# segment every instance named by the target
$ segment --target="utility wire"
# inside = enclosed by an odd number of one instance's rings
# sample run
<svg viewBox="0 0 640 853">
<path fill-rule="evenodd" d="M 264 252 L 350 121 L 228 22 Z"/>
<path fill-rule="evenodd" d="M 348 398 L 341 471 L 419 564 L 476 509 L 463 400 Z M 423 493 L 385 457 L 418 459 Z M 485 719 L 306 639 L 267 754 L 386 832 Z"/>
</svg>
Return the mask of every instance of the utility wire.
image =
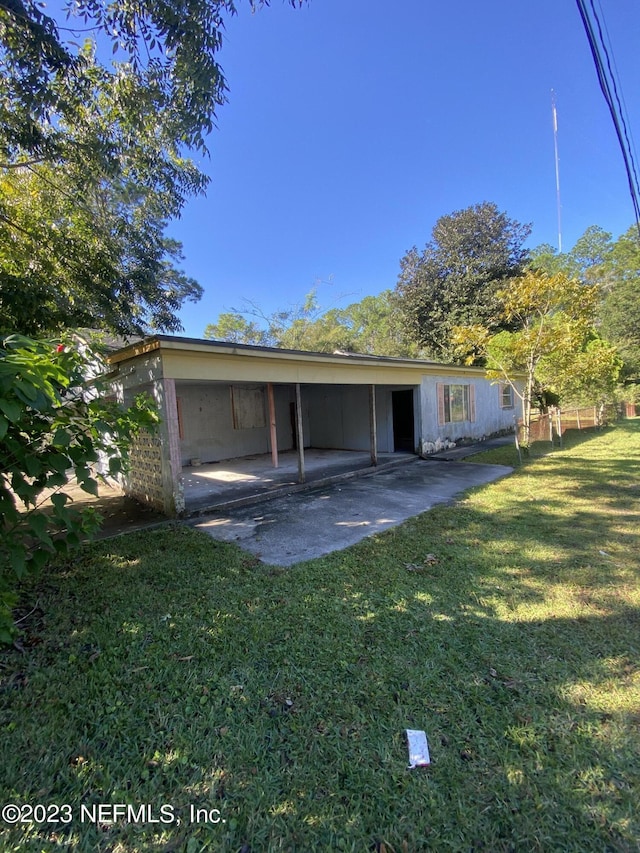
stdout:
<svg viewBox="0 0 640 853">
<path fill-rule="evenodd" d="M 629 132 L 623 115 L 618 88 L 612 68 L 611 61 L 602 33 L 602 27 L 596 11 L 593 0 L 590 0 L 591 10 L 597 26 L 598 35 L 595 30 L 588 11 L 585 0 L 576 0 L 594 62 L 600 86 L 613 121 L 614 127 L 622 153 L 630 191 L 638 232 L 640 237 L 640 183 L 638 179 Z"/>
<path fill-rule="evenodd" d="M 625 118 L 625 112 L 616 81 L 616 74 L 614 74 L 615 60 L 613 62 L 613 68 L 611 57 L 603 33 L 603 27 L 596 11 L 594 4 L 594 0 L 590 0 L 593 15 L 598 28 L 598 33 L 600 41 L 606 61 L 607 67 L 619 113 L 619 120 L 623 131 L 626 144 L 626 150 L 629 156 L 629 162 L 633 173 L 634 185 L 637 190 L 640 185 L 638 179 L 638 175 L 635 165 L 633 146 Z M 606 32 L 606 23 L 604 28 Z"/>
<path fill-rule="evenodd" d="M 611 72 L 612 78 L 615 84 L 616 77 L 619 78 L 619 72 L 616 63 L 611 40 L 607 26 L 601 2 L 598 0 L 597 4 L 600 11 L 600 19 L 606 38 L 606 42 L 608 53 L 611 57 L 613 68 Z M 619 97 L 619 101 L 621 104 L 621 116 L 626 117 L 626 121 L 630 126 L 629 115 L 622 90 L 620 88 Z M 630 145 L 633 157 L 637 162 L 638 158 L 638 154 L 632 134 L 629 131 L 630 141 Z M 617 89 L 615 94 L 618 95 Z"/>
</svg>

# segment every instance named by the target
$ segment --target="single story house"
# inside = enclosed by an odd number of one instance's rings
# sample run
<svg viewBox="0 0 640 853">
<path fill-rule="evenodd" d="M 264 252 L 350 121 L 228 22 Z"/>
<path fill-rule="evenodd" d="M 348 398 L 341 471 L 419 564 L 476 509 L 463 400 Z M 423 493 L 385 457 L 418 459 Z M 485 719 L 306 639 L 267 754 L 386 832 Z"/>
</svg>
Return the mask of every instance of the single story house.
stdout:
<svg viewBox="0 0 640 853">
<path fill-rule="evenodd" d="M 277 469 L 280 454 L 293 451 L 298 457 L 298 480 L 305 479 L 305 451 L 311 448 L 366 452 L 375 466 L 381 454 L 405 453 L 426 456 L 462 440 L 477 440 L 514 429 L 516 413 L 513 390 L 509 385 L 491 384 L 480 368 L 441 364 L 429 361 L 342 353 L 315 353 L 161 335 L 156 335 L 113 352 L 109 357 L 115 393 L 124 404 L 144 390 L 155 399 L 162 417 L 158 434 L 141 436 L 131 454 L 131 470 L 124 490 L 172 517 L 185 513 L 184 471 L 206 464 L 245 457 L 248 463 L 259 458 Z"/>
</svg>

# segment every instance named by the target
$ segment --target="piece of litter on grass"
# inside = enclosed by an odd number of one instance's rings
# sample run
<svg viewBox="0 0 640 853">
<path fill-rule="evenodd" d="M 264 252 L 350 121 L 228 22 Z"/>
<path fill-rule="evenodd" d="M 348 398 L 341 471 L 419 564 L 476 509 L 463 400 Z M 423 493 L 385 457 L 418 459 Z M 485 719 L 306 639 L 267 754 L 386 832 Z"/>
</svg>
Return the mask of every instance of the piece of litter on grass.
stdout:
<svg viewBox="0 0 640 853">
<path fill-rule="evenodd" d="M 408 743 L 409 757 L 409 768 L 412 768 L 430 765 L 430 757 L 426 733 L 420 730 L 414 730 L 406 729 Z"/>
</svg>

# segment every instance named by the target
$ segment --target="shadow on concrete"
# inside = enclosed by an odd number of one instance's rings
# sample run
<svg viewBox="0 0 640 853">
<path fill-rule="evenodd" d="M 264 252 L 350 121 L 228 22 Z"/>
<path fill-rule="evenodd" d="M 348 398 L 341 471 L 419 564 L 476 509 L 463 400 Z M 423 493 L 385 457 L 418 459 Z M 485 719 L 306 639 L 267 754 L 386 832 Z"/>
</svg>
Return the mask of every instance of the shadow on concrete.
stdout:
<svg viewBox="0 0 640 853">
<path fill-rule="evenodd" d="M 370 452 L 311 448 L 305 450 L 305 480 L 300 484 L 297 453 L 293 451 L 279 453 L 278 468 L 274 468 L 270 454 L 251 455 L 183 469 L 184 494 L 187 516 L 225 507 L 233 507 L 262 502 L 273 498 L 352 477 L 382 471 L 395 466 L 417 461 L 418 457 L 409 453 L 379 453 L 377 466 L 372 466 Z"/>
<path fill-rule="evenodd" d="M 324 555 L 348 547 L 366 537 L 400 524 L 409 518 L 426 511 L 437 504 L 451 502 L 465 490 L 491 482 L 510 473 L 512 469 L 506 466 L 416 459 L 414 464 L 399 466 L 370 475 L 319 486 L 300 493 L 281 495 L 259 505 L 228 507 L 186 522 L 215 539 L 235 543 L 266 563 L 285 566 Z"/>
</svg>

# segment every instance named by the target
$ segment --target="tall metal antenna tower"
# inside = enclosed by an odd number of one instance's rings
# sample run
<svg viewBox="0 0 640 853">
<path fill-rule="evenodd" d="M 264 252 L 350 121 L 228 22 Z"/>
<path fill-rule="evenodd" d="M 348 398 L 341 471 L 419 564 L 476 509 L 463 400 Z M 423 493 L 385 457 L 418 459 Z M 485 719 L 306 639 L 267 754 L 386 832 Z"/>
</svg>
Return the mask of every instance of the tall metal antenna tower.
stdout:
<svg viewBox="0 0 640 853">
<path fill-rule="evenodd" d="M 551 93 L 552 116 L 553 122 L 554 145 L 555 163 L 556 194 L 557 212 L 558 236 L 558 252 L 562 253 L 562 236 L 561 213 L 560 179 L 559 170 L 558 139 L 558 125 L 557 114 L 554 90 L 552 88 Z"/>
</svg>

